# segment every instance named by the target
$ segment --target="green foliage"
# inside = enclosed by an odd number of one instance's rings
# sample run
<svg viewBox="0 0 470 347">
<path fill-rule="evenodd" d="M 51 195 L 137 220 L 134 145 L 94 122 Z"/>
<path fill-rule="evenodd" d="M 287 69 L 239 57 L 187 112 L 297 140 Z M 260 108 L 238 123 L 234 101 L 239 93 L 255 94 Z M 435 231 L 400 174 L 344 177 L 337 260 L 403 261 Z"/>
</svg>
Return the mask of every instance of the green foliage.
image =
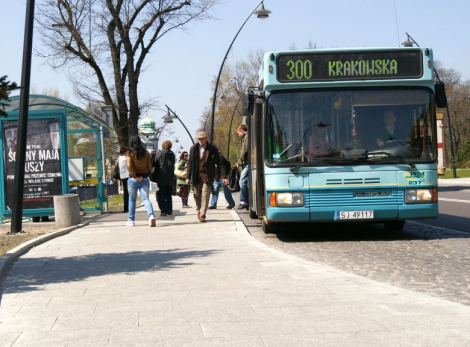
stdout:
<svg viewBox="0 0 470 347">
<path fill-rule="evenodd" d="M 456 170 L 457 178 L 466 178 L 470 177 L 470 169 L 458 169 Z M 453 176 L 453 172 L 452 168 L 448 167 L 445 172 L 444 176 L 439 178 L 450 179 L 454 178 Z"/>
<path fill-rule="evenodd" d="M 7 76 L 5 75 L 0 77 L 0 116 L 7 116 L 7 115 L 5 111 L 5 107 L 9 105 L 6 101 L 10 100 L 8 99 L 10 92 L 19 88 L 15 82 L 11 82 L 7 80 Z"/>
<path fill-rule="evenodd" d="M 464 146 L 460 148 L 456 155 L 456 162 L 457 166 L 462 167 L 469 167 L 470 165 L 470 140 L 468 140 Z"/>
</svg>

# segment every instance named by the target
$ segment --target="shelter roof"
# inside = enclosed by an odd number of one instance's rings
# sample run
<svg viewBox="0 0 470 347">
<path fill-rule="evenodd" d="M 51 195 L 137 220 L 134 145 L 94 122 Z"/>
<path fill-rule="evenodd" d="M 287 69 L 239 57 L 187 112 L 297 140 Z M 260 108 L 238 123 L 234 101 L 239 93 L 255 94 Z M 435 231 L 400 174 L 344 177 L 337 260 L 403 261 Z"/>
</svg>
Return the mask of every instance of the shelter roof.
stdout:
<svg viewBox="0 0 470 347">
<path fill-rule="evenodd" d="M 83 123 L 92 128 L 98 129 L 102 126 L 107 129 L 110 127 L 100 118 L 62 99 L 45 95 L 36 95 L 34 94 L 29 96 L 29 115 L 48 114 L 52 114 L 63 115 L 67 117 L 67 121 L 78 121 Z M 20 95 L 10 97 L 8 102 L 10 106 L 6 106 L 5 110 L 8 114 L 13 115 L 19 111 L 20 103 Z"/>
</svg>

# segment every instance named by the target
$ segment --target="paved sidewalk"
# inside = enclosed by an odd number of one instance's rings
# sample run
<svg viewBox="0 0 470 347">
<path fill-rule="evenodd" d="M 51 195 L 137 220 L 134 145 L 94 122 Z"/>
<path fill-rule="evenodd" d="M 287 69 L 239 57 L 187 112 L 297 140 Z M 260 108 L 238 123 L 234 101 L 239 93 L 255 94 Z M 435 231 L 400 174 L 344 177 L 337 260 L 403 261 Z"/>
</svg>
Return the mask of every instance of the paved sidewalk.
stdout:
<svg viewBox="0 0 470 347">
<path fill-rule="evenodd" d="M 126 214 L 112 214 L 93 221 L 89 225 L 35 247 L 18 259 L 3 278 L 0 308 L 0 346 L 306 346 L 470 346 L 470 307 L 402 289 L 356 276 L 276 251 L 253 239 L 247 232 L 235 211 L 226 210 L 221 193 L 218 210 L 208 210 L 206 224 L 197 222 L 195 209 L 180 209 L 180 198 L 174 198 L 174 216 L 157 217 L 157 228 L 149 228 L 143 207 L 138 210 L 136 228 L 125 227 Z"/>
</svg>

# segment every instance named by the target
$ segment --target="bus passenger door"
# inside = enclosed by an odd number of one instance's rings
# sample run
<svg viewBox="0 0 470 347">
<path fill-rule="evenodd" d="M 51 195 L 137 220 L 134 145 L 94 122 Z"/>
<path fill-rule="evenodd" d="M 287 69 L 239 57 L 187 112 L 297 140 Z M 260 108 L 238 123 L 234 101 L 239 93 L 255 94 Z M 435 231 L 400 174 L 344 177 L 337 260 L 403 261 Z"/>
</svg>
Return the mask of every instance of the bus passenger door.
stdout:
<svg viewBox="0 0 470 347">
<path fill-rule="evenodd" d="M 249 125 L 248 129 L 249 139 L 249 156 L 250 160 L 249 169 L 249 212 L 251 218 L 261 217 L 263 215 L 264 201 L 264 180 L 263 176 L 264 172 L 263 168 L 262 151 L 262 140 L 263 136 L 262 117 L 261 118 L 263 104 L 255 104 L 253 115 L 249 119 L 248 123 Z"/>
</svg>

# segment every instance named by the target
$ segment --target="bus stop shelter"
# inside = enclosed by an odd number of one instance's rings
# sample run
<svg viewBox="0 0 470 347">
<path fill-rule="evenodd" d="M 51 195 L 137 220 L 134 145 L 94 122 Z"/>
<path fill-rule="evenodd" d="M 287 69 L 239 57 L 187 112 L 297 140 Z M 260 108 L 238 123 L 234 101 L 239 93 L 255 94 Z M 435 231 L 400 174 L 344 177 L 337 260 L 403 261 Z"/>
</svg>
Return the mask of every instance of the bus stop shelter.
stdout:
<svg viewBox="0 0 470 347">
<path fill-rule="evenodd" d="M 93 209 L 103 212 L 107 199 L 105 176 L 103 165 L 105 159 L 103 155 L 103 132 L 109 131 L 109 121 L 105 113 L 101 116 L 94 113 L 90 113 L 64 100 L 44 95 L 30 95 L 29 103 L 24 186 L 23 216 L 28 217 L 50 216 L 54 214 L 53 195 L 70 194 L 70 185 L 96 186 L 98 207 Z M 8 116 L 0 119 L 0 131 L 3 137 L 0 143 L 0 150 L 3 155 L 0 164 L 0 222 L 12 215 L 11 204 L 15 193 L 13 189 L 14 185 L 17 138 L 17 130 L 19 111 L 19 96 L 10 97 L 9 105 L 5 108 Z M 67 135 L 76 133 L 92 133 L 96 139 L 96 158 L 69 157 Z M 94 160 L 97 164 L 96 176 L 91 177 L 85 177 L 84 170 L 86 160 Z M 78 122 L 86 126 L 69 130 L 69 122 Z"/>
</svg>

